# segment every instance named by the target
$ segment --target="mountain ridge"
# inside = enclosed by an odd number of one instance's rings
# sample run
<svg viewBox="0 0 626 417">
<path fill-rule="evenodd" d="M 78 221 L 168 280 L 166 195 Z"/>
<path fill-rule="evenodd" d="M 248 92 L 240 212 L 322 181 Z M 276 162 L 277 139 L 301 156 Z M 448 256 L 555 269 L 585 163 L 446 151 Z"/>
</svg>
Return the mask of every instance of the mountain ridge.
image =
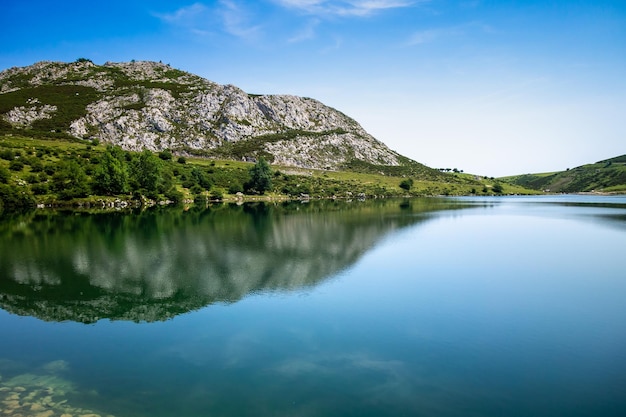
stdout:
<svg viewBox="0 0 626 417">
<path fill-rule="evenodd" d="M 120 146 L 124 149 L 160 151 L 166 149 L 181 154 L 251 160 L 263 157 L 274 163 L 295 167 L 334 170 L 344 169 L 358 163 L 386 166 L 418 165 L 422 170 L 426 167 L 397 153 L 365 131 L 354 119 L 312 98 L 289 95 L 265 95 L 249 94 L 234 85 L 222 85 L 165 64 L 149 61 L 136 61 L 98 65 L 86 58 L 70 63 L 42 61 L 26 67 L 14 67 L 0 72 L 0 133 L 15 132 L 28 135 L 58 135 L 76 139 L 95 140 Z"/>
</svg>

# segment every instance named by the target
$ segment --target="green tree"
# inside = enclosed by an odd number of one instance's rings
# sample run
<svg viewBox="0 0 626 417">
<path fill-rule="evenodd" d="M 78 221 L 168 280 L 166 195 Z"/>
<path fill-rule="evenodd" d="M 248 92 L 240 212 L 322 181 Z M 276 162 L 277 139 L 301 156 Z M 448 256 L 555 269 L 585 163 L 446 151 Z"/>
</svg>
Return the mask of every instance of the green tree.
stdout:
<svg viewBox="0 0 626 417">
<path fill-rule="evenodd" d="M 248 192 L 255 192 L 262 194 L 271 189 L 272 185 L 272 172 L 269 164 L 262 156 L 249 171 L 250 176 L 250 180 L 245 187 Z"/>
<path fill-rule="evenodd" d="M 500 183 L 496 183 L 492 188 L 493 192 L 497 193 L 501 193 L 503 192 L 503 188 L 501 184 Z"/>
<path fill-rule="evenodd" d="M 403 189 L 407 191 L 408 191 L 412 188 L 413 184 L 414 183 L 412 179 L 408 178 L 410 179 L 406 179 L 400 182 L 399 186 Z"/>
<path fill-rule="evenodd" d="M 130 171 L 131 185 L 135 191 L 139 190 L 144 192 L 150 196 L 154 196 L 158 193 L 159 187 L 159 183 L 161 182 L 162 168 L 161 162 L 150 150 L 145 150 L 133 158 L 130 165 Z"/>
<path fill-rule="evenodd" d="M 120 194 L 128 192 L 128 176 L 127 169 L 122 149 L 118 147 L 108 146 L 94 174 L 94 190 L 98 193 L 106 195 L 111 195 Z"/>
<path fill-rule="evenodd" d="M 53 176 L 53 185 L 54 189 L 58 194 L 60 198 L 65 200 L 75 198 L 84 197 L 89 194 L 88 177 L 82 167 L 76 160 L 72 159 L 68 161 L 63 161 L 59 169 Z"/>
<path fill-rule="evenodd" d="M 35 201 L 31 193 L 21 187 L 15 187 L 5 184 L 0 184 L 0 212 L 3 210 L 19 210 L 34 207 Z"/>
<path fill-rule="evenodd" d="M 191 175 L 194 181 L 207 191 L 210 190 L 212 185 L 211 182 L 207 176 L 205 172 L 196 166 L 194 166 L 191 171 Z"/>
</svg>

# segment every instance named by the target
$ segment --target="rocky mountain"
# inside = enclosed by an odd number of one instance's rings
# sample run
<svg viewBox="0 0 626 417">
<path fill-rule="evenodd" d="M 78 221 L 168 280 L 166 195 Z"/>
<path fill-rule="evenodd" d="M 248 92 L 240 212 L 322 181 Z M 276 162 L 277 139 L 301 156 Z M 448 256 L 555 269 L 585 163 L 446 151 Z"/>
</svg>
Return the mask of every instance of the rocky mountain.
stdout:
<svg viewBox="0 0 626 417">
<path fill-rule="evenodd" d="M 170 149 L 175 153 L 244 159 L 253 159 L 263 156 L 274 163 L 308 168 L 341 169 L 358 163 L 392 166 L 417 163 L 401 156 L 370 135 L 354 119 L 313 99 L 288 95 L 251 95 L 232 85 L 221 85 L 161 63 L 149 62 L 106 63 L 99 66 L 84 58 L 72 63 L 40 62 L 28 67 L 12 68 L 0 72 L 0 132 L 36 136 L 56 136 L 93 140 L 118 145 L 127 150 L 149 149 L 155 151 Z"/>
</svg>

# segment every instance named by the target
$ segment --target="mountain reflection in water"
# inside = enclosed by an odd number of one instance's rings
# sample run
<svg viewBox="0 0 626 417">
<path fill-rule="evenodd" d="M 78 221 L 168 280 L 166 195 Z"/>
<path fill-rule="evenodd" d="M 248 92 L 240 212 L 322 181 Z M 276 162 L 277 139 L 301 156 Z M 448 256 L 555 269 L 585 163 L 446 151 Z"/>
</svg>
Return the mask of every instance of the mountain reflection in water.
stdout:
<svg viewBox="0 0 626 417">
<path fill-rule="evenodd" d="M 467 203 L 429 198 L 405 201 L 385 200 L 364 203 L 332 202 L 227 205 L 201 210 L 168 209 L 131 213 L 109 213 L 93 214 L 37 212 L 0 223 L 0 307 L 15 314 L 34 316 L 47 321 L 73 321 L 90 323 L 103 319 L 142 321 L 160 321 L 217 302 L 235 302 L 252 293 L 270 291 L 288 291 L 314 286 L 355 263 L 365 252 L 390 233 L 426 220 L 437 210 L 469 207 Z"/>
</svg>

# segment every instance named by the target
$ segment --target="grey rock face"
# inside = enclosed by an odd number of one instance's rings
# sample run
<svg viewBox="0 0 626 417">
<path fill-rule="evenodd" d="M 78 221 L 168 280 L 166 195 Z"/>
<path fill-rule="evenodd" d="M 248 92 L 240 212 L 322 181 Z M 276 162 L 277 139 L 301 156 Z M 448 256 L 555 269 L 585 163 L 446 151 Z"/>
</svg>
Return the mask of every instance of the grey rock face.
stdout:
<svg viewBox="0 0 626 417">
<path fill-rule="evenodd" d="M 41 62 L 28 67 L 8 69 L 0 73 L 0 99 L 20 89 L 56 85 L 73 85 L 91 88 L 97 92 L 93 101 L 85 106 L 79 117 L 61 129 L 78 138 L 93 139 L 118 145 L 127 150 L 149 149 L 155 151 L 169 148 L 179 153 L 216 150 L 225 145 L 245 141 L 256 140 L 255 151 L 243 157 L 255 158 L 260 153 L 271 155 L 275 163 L 311 168 L 334 169 L 354 159 L 378 165 L 399 165 L 399 155 L 371 136 L 354 120 L 340 112 L 313 99 L 287 95 L 250 95 L 235 86 L 218 84 L 160 63 L 150 62 L 109 63 L 100 66 L 86 61 L 71 63 Z M 34 101 L 14 108 L 1 116 L 15 127 L 28 127 L 34 120 L 53 117 L 57 107 L 53 105 Z"/>
</svg>

